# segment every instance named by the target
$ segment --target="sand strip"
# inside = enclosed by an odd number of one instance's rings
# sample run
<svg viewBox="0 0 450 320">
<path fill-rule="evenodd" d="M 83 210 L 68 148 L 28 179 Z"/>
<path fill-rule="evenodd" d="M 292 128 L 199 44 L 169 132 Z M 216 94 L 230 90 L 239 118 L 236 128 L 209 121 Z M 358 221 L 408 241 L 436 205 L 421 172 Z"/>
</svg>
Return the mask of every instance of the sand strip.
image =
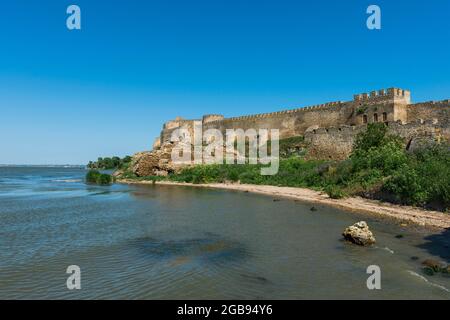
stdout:
<svg viewBox="0 0 450 320">
<path fill-rule="evenodd" d="M 283 197 L 307 202 L 327 205 L 352 212 L 370 214 L 393 219 L 405 223 L 413 223 L 422 226 L 443 229 L 450 228 L 450 214 L 446 214 L 438 211 L 429 211 L 414 207 L 397 205 L 382 202 L 375 200 L 366 199 L 359 197 L 353 197 L 342 199 L 331 199 L 325 193 L 303 188 L 283 187 L 263 185 L 229 184 L 221 184 L 217 183 L 209 184 L 203 184 L 181 183 L 166 181 L 156 181 L 155 184 L 164 185 L 185 186 L 232 190 L 262 194 L 274 197 Z M 150 181 L 139 181 L 122 179 L 117 181 L 118 183 L 133 184 L 154 184 L 154 182 Z"/>
</svg>

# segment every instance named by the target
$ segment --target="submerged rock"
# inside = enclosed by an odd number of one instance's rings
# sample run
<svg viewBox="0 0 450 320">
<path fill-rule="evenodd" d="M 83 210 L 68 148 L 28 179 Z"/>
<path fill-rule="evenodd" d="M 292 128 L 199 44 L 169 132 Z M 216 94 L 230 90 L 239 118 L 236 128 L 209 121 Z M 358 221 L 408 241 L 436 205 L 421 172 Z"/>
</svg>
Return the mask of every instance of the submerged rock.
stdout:
<svg viewBox="0 0 450 320">
<path fill-rule="evenodd" d="M 432 259 L 427 259 L 422 262 L 423 269 L 422 267 L 422 269 L 425 274 L 431 276 L 437 273 L 443 274 L 444 276 L 448 277 L 450 274 L 450 265 L 440 261 Z"/>
<path fill-rule="evenodd" d="M 434 270 L 428 267 L 424 267 L 423 270 L 423 272 L 425 275 L 432 276 L 436 273 L 433 271 Z"/>
<path fill-rule="evenodd" d="M 365 246 L 373 245 L 376 241 L 366 222 L 364 221 L 360 221 L 351 226 L 348 227 L 344 230 L 343 235 L 346 240 L 358 245 Z"/>
<path fill-rule="evenodd" d="M 446 271 L 447 267 L 442 263 L 439 261 L 432 259 L 427 259 L 422 262 L 422 264 L 425 269 L 430 269 L 434 272 L 442 272 Z"/>
</svg>

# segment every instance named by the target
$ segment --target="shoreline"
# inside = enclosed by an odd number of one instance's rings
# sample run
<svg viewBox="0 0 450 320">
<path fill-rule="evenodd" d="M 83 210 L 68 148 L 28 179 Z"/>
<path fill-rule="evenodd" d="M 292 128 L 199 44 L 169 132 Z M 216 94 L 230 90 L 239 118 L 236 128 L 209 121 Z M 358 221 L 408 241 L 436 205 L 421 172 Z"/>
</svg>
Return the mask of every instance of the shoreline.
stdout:
<svg viewBox="0 0 450 320">
<path fill-rule="evenodd" d="M 275 197 L 287 198 L 306 202 L 326 205 L 355 213 L 363 213 L 384 218 L 388 218 L 394 220 L 404 223 L 412 223 L 424 227 L 439 229 L 443 229 L 450 228 L 450 215 L 442 212 L 426 210 L 414 207 L 399 205 L 358 197 L 352 197 L 341 199 L 332 199 L 322 192 L 304 188 L 284 187 L 265 185 L 233 184 L 218 183 L 204 184 L 199 184 L 165 181 L 139 181 L 127 179 L 119 179 L 115 182 L 122 184 L 156 185 L 183 186 L 230 190 L 255 193 Z"/>
</svg>

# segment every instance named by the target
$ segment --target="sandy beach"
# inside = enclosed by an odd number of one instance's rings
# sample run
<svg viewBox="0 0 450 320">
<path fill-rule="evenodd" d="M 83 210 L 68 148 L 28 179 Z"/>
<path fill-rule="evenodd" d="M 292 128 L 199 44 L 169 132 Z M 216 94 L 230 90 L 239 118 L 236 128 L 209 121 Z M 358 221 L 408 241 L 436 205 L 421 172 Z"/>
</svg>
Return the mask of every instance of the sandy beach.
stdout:
<svg viewBox="0 0 450 320">
<path fill-rule="evenodd" d="M 270 196 L 276 198 L 287 198 L 312 203 L 327 205 L 348 211 L 380 216 L 380 217 L 392 219 L 404 224 L 414 224 L 426 227 L 441 229 L 450 228 L 450 215 L 442 212 L 426 210 L 414 207 L 397 205 L 374 200 L 366 199 L 359 197 L 351 197 L 343 199 L 332 199 L 325 193 L 304 188 L 282 187 L 277 186 L 259 185 L 235 184 L 222 184 L 218 183 L 204 184 L 181 183 L 166 181 L 141 181 L 122 179 L 117 181 L 118 183 L 133 184 L 156 184 L 161 185 L 184 186 L 231 190 L 256 193 Z"/>
</svg>

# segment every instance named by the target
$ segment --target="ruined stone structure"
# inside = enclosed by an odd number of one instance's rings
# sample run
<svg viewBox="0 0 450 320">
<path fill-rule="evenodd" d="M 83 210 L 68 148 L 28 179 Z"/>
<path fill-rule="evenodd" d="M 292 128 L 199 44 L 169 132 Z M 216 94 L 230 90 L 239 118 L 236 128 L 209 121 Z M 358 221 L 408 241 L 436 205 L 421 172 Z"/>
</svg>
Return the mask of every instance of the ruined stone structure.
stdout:
<svg viewBox="0 0 450 320">
<path fill-rule="evenodd" d="M 305 140 L 310 144 L 309 151 L 309 157 L 328 159 L 343 159 L 350 153 L 355 135 L 366 128 L 368 123 L 379 122 L 386 123 L 392 132 L 404 137 L 409 146 L 415 145 L 415 139 L 426 137 L 437 140 L 450 139 L 449 124 L 450 100 L 434 101 L 412 104 L 410 91 L 396 88 L 369 92 L 355 95 L 353 100 L 345 102 L 340 101 L 276 112 L 228 118 L 221 115 L 205 115 L 202 119 L 192 120 L 186 120 L 179 117 L 164 124 L 162 132 L 155 142 L 154 149 L 158 149 L 161 145 L 170 142 L 172 132 L 178 128 L 183 128 L 193 131 L 193 121 L 201 121 L 203 131 L 213 128 L 219 130 L 225 134 L 225 129 L 279 129 L 281 139 L 297 136 L 305 136 Z"/>
</svg>

